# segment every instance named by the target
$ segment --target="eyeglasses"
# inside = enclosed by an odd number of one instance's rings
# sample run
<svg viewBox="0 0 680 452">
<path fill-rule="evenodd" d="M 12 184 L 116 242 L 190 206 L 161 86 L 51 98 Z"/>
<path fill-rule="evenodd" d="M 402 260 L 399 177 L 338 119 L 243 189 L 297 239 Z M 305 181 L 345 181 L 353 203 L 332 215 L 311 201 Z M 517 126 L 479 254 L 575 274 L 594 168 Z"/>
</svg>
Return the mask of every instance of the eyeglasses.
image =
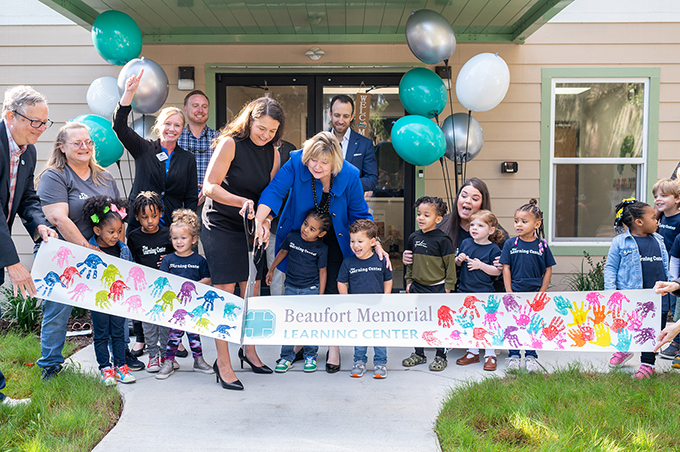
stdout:
<svg viewBox="0 0 680 452">
<path fill-rule="evenodd" d="M 92 140 L 87 140 L 85 141 L 77 141 L 68 143 L 66 143 L 71 145 L 76 148 L 80 148 L 84 146 L 88 148 L 89 148 L 93 147 L 94 143 Z"/>
<path fill-rule="evenodd" d="M 20 113 L 16 111 L 13 111 L 13 113 L 19 116 L 20 116 L 30 122 L 31 127 L 38 129 L 42 127 L 44 125 L 46 125 L 46 129 L 48 129 L 53 125 L 53 121 L 49 120 L 45 121 L 33 120 Z"/>
</svg>

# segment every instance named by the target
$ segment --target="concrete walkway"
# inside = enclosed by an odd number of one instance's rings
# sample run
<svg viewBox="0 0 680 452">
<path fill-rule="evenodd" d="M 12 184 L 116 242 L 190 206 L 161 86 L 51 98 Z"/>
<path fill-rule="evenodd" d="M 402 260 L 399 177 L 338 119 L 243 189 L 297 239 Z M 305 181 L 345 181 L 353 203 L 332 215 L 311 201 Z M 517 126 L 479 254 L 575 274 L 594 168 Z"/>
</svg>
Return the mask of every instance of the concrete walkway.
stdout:
<svg viewBox="0 0 680 452">
<path fill-rule="evenodd" d="M 361 379 L 348 377 L 353 351 L 352 347 L 341 347 L 342 371 L 332 375 L 325 373 L 325 347 L 320 348 L 319 372 L 304 375 L 301 362 L 284 374 L 260 375 L 239 368 L 234 345 L 230 344 L 232 360 L 238 377 L 246 388 L 242 391 L 223 390 L 213 376 L 191 371 L 193 362 L 192 357 L 177 359 L 182 368 L 162 382 L 146 371 L 134 372 L 137 383 L 117 386 L 124 400 L 124 409 L 119 422 L 94 450 L 99 452 L 122 451 L 365 451 L 440 451 L 433 427 L 440 407 L 450 390 L 463 382 L 504 376 L 506 351 L 500 352 L 498 372 L 483 372 L 481 363 L 463 367 L 455 365 L 455 360 L 464 354 L 462 349 L 449 351 L 449 367 L 442 372 L 430 372 L 425 364 L 408 370 L 401 366 L 401 360 L 409 355 L 412 349 L 388 348 L 388 379 L 374 381 L 371 370 Z M 540 362 L 549 370 L 578 361 L 606 372 L 609 353 L 540 352 Z M 83 371 L 97 372 L 93 347 L 89 346 L 73 356 L 73 361 L 81 364 Z M 261 359 L 273 368 L 280 347 L 262 346 L 257 348 Z M 206 362 L 212 364 L 216 356 L 214 340 L 202 338 Z M 670 361 L 658 359 L 658 372 L 670 368 Z M 640 363 L 636 356 L 626 368 L 633 372 Z M 369 369 L 371 369 L 372 349 L 369 348 Z M 434 356 L 434 350 L 428 350 L 428 361 Z M 146 353 L 141 359 L 146 363 L 148 359 Z"/>
</svg>

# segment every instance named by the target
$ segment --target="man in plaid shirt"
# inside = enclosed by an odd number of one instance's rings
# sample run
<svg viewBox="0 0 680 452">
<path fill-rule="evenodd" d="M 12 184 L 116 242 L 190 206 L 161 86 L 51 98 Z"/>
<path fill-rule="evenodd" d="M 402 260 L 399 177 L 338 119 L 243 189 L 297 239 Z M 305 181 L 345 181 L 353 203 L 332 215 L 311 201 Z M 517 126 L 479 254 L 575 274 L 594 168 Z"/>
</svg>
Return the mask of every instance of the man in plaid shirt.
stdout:
<svg viewBox="0 0 680 452">
<path fill-rule="evenodd" d="M 212 145 L 213 141 L 217 138 L 218 132 L 206 125 L 209 113 L 209 101 L 206 95 L 200 90 L 194 90 L 187 94 L 184 99 L 184 111 L 187 117 L 187 124 L 179 138 L 177 144 L 182 148 L 193 153 L 196 158 L 199 194 L 197 213 L 200 221 L 202 207 L 205 197 L 202 190 L 203 183 L 207 167 L 213 152 Z"/>
</svg>

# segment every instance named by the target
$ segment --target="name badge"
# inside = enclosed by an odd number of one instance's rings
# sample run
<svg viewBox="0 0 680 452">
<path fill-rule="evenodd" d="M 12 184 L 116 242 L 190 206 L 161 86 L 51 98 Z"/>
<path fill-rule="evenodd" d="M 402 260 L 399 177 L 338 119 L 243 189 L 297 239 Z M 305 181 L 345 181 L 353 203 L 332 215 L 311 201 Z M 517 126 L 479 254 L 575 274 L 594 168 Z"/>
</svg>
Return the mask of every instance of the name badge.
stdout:
<svg viewBox="0 0 680 452">
<path fill-rule="evenodd" d="M 168 159 L 168 155 L 166 153 L 162 152 L 161 152 L 157 154 L 156 155 L 157 159 L 161 162 L 163 162 Z"/>
</svg>

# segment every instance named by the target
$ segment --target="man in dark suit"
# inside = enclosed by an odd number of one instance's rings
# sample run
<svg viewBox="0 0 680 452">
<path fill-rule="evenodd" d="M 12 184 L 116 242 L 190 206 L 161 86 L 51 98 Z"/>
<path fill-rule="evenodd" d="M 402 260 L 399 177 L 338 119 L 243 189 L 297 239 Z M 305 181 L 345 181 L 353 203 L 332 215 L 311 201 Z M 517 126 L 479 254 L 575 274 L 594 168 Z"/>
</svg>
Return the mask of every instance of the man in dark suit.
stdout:
<svg viewBox="0 0 680 452">
<path fill-rule="evenodd" d="M 341 145 L 345 159 L 359 169 L 361 181 L 364 192 L 371 192 L 375 189 L 378 179 L 377 164 L 373 142 L 369 139 L 359 134 L 350 128 L 351 123 L 355 116 L 354 107 L 354 102 L 350 96 L 342 94 L 334 96 L 331 100 L 330 111 L 331 115 L 332 131 Z"/>
<path fill-rule="evenodd" d="M 46 226 L 46 221 L 42 211 L 40 200 L 35 191 L 33 181 L 36 162 L 36 151 L 34 145 L 42 134 L 53 123 L 48 118 L 48 109 L 46 100 L 43 95 L 27 86 L 16 86 L 8 89 L 5 93 L 0 131 L 0 284 L 4 282 L 4 270 L 6 269 L 11 279 L 15 296 L 19 290 L 25 296 L 36 296 L 37 292 L 29 270 L 21 264 L 11 233 L 14 218 L 18 214 L 34 241 L 41 237 L 45 242 L 50 237 L 57 237 L 56 232 Z M 13 406 L 30 402 L 30 399 L 14 400 L 0 393 L 0 403 Z M 5 378 L 0 371 L 0 389 L 5 387 Z"/>
</svg>

